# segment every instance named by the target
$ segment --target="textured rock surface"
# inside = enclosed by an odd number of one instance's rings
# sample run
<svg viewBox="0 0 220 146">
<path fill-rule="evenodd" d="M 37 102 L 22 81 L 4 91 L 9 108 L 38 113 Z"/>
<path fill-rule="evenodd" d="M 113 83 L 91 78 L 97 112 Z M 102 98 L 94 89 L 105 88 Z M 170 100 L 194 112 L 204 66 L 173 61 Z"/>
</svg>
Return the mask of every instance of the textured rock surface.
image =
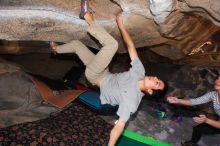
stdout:
<svg viewBox="0 0 220 146">
<path fill-rule="evenodd" d="M 42 98 L 40 94 L 34 84 L 31 80 L 31 77 L 28 75 L 17 65 L 6 61 L 0 60 L 0 95 L 0 127 L 4 127 L 9 126 L 20 123 L 29 122 L 45 118 L 49 116 L 51 112 L 56 112 L 61 111 L 47 103 L 43 102 Z M 1 72 L 4 71 L 6 72 Z"/>
<path fill-rule="evenodd" d="M 114 19 L 116 14 L 123 11 L 123 15 L 125 23 L 135 42 L 136 47 L 147 47 L 158 54 L 169 58 L 173 60 L 177 60 L 181 63 L 200 64 L 206 64 L 218 66 L 220 61 L 219 54 L 219 46 L 220 24 L 220 2 L 217 0 L 208 1 L 204 0 L 153 0 L 115 0 L 114 2 L 109 0 L 91 0 L 91 8 L 95 11 L 94 15 L 98 22 L 103 26 L 119 41 L 120 45 L 119 53 L 124 53 L 126 50 L 123 44 Z M 39 0 L 35 1 L 27 0 L 23 1 L 3 0 L 0 3 L 0 38 L 4 40 L 34 40 L 47 41 L 51 40 L 59 42 L 67 42 L 73 39 L 78 39 L 87 45 L 98 49 L 101 46 L 96 44 L 94 40 L 91 40 L 86 31 L 87 24 L 83 20 L 79 20 L 78 16 L 80 9 L 80 0 L 66 0 L 62 1 L 56 0 Z M 21 53 L 23 50 L 18 47 L 13 47 L 7 48 L 1 47 L 0 53 Z M 201 47 L 200 46 L 207 41 L 211 41 L 212 44 Z"/>
</svg>

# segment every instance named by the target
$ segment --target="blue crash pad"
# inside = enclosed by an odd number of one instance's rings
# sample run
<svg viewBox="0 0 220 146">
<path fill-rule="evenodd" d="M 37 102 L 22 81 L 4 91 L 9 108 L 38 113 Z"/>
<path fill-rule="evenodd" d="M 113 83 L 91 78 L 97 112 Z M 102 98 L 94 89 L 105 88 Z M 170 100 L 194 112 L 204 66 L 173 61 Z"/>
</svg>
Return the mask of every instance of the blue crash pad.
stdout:
<svg viewBox="0 0 220 146">
<path fill-rule="evenodd" d="M 94 109 L 98 110 L 105 109 L 109 109 L 114 108 L 116 107 L 106 104 L 101 104 L 100 95 L 100 93 L 93 91 L 87 91 L 81 94 L 80 95 L 78 99 L 83 103 Z"/>
</svg>

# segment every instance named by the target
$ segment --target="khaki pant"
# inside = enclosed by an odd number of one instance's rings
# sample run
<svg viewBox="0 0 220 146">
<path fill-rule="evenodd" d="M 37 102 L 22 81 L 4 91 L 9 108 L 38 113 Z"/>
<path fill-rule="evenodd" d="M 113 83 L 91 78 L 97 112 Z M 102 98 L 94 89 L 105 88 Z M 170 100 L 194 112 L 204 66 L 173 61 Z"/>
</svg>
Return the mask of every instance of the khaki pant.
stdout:
<svg viewBox="0 0 220 146">
<path fill-rule="evenodd" d="M 86 46 L 79 41 L 78 40 L 74 40 L 69 43 L 62 45 L 58 46 L 57 49 L 57 53 L 76 53 L 79 57 L 86 67 L 85 75 L 90 82 L 95 85 L 96 84 L 101 81 L 104 77 L 106 75 L 109 73 L 107 68 L 118 48 L 118 44 L 116 40 L 103 28 L 94 23 L 89 26 L 89 27 L 87 31 L 95 38 L 98 40 L 103 47 L 100 50 L 96 55 L 89 50 Z"/>
</svg>

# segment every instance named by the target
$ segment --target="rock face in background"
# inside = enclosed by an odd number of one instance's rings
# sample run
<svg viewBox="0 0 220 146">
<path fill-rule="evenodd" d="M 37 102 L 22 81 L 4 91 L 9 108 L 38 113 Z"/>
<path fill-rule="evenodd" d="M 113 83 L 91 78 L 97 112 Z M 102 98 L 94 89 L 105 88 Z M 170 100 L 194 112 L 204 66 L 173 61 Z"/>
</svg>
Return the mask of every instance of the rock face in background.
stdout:
<svg viewBox="0 0 220 146">
<path fill-rule="evenodd" d="M 0 98 L 0 128 L 4 127 L 9 126 L 20 123 L 29 122 L 45 118 L 49 116 L 51 112 L 56 112 L 61 111 L 55 107 L 54 107 L 47 103 L 43 102 L 40 92 L 37 89 L 31 79 L 32 77 L 26 73 L 24 71 L 22 67 L 14 63 L 13 63 L 0 59 L 0 93 L 1 91 Z M 40 102 L 35 102 L 38 101 Z"/>
<path fill-rule="evenodd" d="M 126 50 L 122 42 L 121 37 L 115 22 L 115 17 L 118 13 L 122 12 L 125 24 L 134 40 L 136 47 L 147 47 L 144 49 L 149 49 L 158 54 L 180 63 L 197 64 L 203 64 L 215 66 L 219 66 L 220 59 L 219 55 L 220 25 L 220 2 L 217 0 L 208 1 L 202 0 L 134 0 L 116 0 L 112 1 L 108 0 L 91 0 L 91 6 L 94 11 L 94 15 L 98 23 L 106 28 L 108 32 L 112 34 L 119 42 L 120 46 L 119 53 L 124 53 Z M 78 16 L 80 9 L 80 0 L 66 0 L 62 1 L 56 0 L 38 0 L 34 1 L 26 0 L 19 0 L 15 1 L 11 0 L 0 0 L 0 38 L 4 40 L 8 40 L 12 41 L 21 40 L 54 41 L 66 43 L 73 39 L 78 39 L 87 45 L 94 48 L 100 49 L 100 45 L 97 45 L 94 40 L 92 40 L 86 32 L 87 25 L 84 21 L 79 19 Z M 8 44 L 7 42 L 2 42 L 1 45 L 0 53 L 9 53 L 13 54 L 25 52 L 32 52 L 18 47 L 4 48 L 2 44 Z M 40 51 L 46 52 L 49 50 L 37 50 Z M 20 45 L 18 41 L 13 43 Z"/>
</svg>

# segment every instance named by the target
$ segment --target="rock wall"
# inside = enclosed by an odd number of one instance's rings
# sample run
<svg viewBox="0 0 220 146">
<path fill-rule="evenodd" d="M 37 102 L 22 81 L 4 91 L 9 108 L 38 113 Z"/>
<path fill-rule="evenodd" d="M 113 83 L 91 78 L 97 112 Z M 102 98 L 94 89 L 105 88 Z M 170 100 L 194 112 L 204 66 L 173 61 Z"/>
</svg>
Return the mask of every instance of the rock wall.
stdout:
<svg viewBox="0 0 220 146">
<path fill-rule="evenodd" d="M 106 28 L 108 32 L 118 40 L 120 45 L 118 53 L 123 53 L 127 52 L 122 40 L 114 19 L 117 14 L 122 12 L 125 24 L 134 41 L 137 48 L 142 47 L 146 47 L 146 49 L 150 49 L 158 54 L 180 63 L 199 64 L 206 64 L 211 63 L 219 67 L 220 58 L 218 57 L 219 47 L 212 38 L 213 35 L 220 35 L 219 30 L 220 32 L 220 2 L 217 0 L 210 1 L 200 0 L 116 0 L 112 1 L 108 0 L 91 0 L 90 3 L 94 12 L 94 16 L 99 24 Z M 90 38 L 86 31 L 87 25 L 84 20 L 79 19 L 78 16 L 80 9 L 80 0 L 66 0 L 62 1 L 56 0 L 39 0 L 35 1 L 27 0 L 19 0 L 15 1 L 11 0 L 2 0 L 0 3 L 0 38 L 3 40 L 8 40 L 12 41 L 21 40 L 56 41 L 66 43 L 73 39 L 78 39 L 87 45 L 94 48 L 100 49 L 100 45 L 97 44 L 96 41 Z M 200 46 L 208 41 L 211 41 L 214 49 L 209 50 Z M 15 46 L 14 50 L 0 49 L 0 53 L 15 53 L 20 51 Z M 197 55 L 202 56 L 203 60 Z"/>
</svg>

